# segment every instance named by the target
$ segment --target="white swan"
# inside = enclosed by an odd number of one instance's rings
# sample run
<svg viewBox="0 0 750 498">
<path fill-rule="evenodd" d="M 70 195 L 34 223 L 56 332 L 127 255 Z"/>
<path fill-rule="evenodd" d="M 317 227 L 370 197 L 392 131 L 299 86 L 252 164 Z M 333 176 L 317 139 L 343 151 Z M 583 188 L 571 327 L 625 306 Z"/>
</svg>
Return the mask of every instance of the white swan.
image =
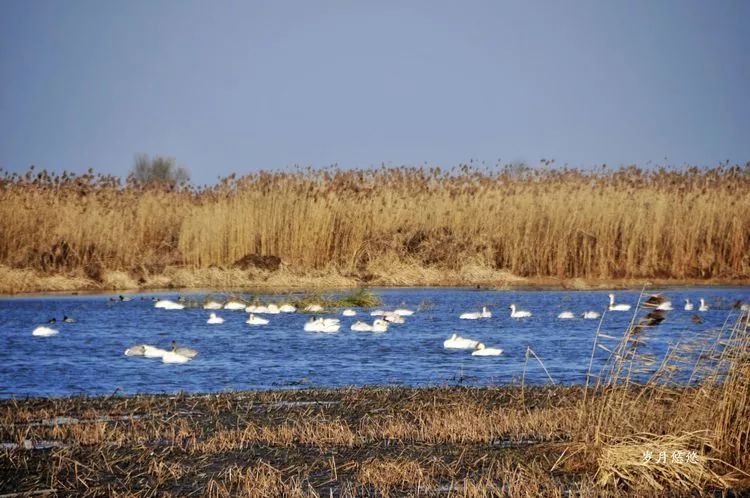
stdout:
<svg viewBox="0 0 750 498">
<path fill-rule="evenodd" d="M 321 305 L 317 304 L 311 304 L 303 309 L 307 312 L 319 312 L 323 311 L 323 307 Z"/>
<path fill-rule="evenodd" d="M 414 311 L 408 309 L 401 308 L 394 310 L 393 313 L 400 316 L 412 316 L 414 313 Z"/>
<path fill-rule="evenodd" d="M 481 312 L 469 312 L 463 313 L 459 316 L 459 320 L 460 319 L 474 320 L 484 318 L 490 318 L 493 314 L 485 307 L 483 307 Z"/>
<path fill-rule="evenodd" d="M 560 313 L 559 313 L 557 317 L 559 319 L 571 319 L 575 318 L 575 315 L 570 311 L 564 311 Z"/>
<path fill-rule="evenodd" d="M 332 322 L 333 319 L 312 318 L 307 322 L 305 323 L 304 328 L 305 331 L 314 332 L 328 332 L 326 333 L 338 332 L 340 328 L 340 324 L 336 322 Z M 326 320 L 330 320 L 327 323 Z"/>
<path fill-rule="evenodd" d="M 180 364 L 190 362 L 191 358 L 175 352 L 167 351 L 162 356 L 162 362 L 172 364 Z"/>
<path fill-rule="evenodd" d="M 224 319 L 218 316 L 215 313 L 211 312 L 208 319 L 206 324 L 222 324 L 224 323 Z"/>
<path fill-rule="evenodd" d="M 32 336 L 47 337 L 56 335 L 60 332 L 56 329 L 53 329 L 49 327 L 43 326 L 37 326 L 32 332 Z"/>
<path fill-rule="evenodd" d="M 259 317 L 251 313 L 246 321 L 247 324 L 254 325 L 265 325 L 269 323 L 269 320 L 261 317 Z"/>
<path fill-rule="evenodd" d="M 370 314 L 370 316 L 383 316 L 387 313 L 383 310 L 378 309 L 373 311 Z"/>
<path fill-rule="evenodd" d="M 153 307 L 168 310 L 179 310 L 184 309 L 184 305 L 170 300 L 158 300 Z"/>
<path fill-rule="evenodd" d="M 405 319 L 400 315 L 393 313 L 386 313 L 383 317 L 386 322 L 397 324 L 401 324 L 405 323 Z"/>
<path fill-rule="evenodd" d="M 445 340 L 443 344 L 445 349 L 474 349 L 479 343 L 478 341 L 467 338 L 461 337 L 454 333 L 450 338 Z"/>
<path fill-rule="evenodd" d="M 245 310 L 246 306 L 245 304 L 239 301 L 233 300 L 235 301 L 231 300 L 224 304 L 223 308 L 227 310 Z"/>
<path fill-rule="evenodd" d="M 672 302 L 670 301 L 665 301 L 657 306 L 656 309 L 659 310 L 668 311 L 673 310 Z"/>
<path fill-rule="evenodd" d="M 389 324 L 387 321 L 380 319 L 376 319 L 373 323 L 372 328 L 371 328 L 373 332 L 385 332 L 388 330 Z"/>
<path fill-rule="evenodd" d="M 153 346 L 148 345 L 144 345 L 144 349 L 143 356 L 150 358 L 161 358 L 167 351 L 160 348 L 157 348 Z"/>
<path fill-rule="evenodd" d="M 700 302 L 699 311 L 704 312 L 709 310 L 709 306 L 706 304 L 704 299 L 702 298 L 700 298 Z"/>
<path fill-rule="evenodd" d="M 608 294 L 610 303 L 608 309 L 611 311 L 628 311 L 631 309 L 631 305 L 627 304 L 615 304 L 615 295 L 613 294 Z"/>
<path fill-rule="evenodd" d="M 361 321 L 358 321 L 351 325 L 350 329 L 353 331 L 358 331 L 367 332 L 372 331 L 372 326 L 366 323 Z"/>
<path fill-rule="evenodd" d="M 511 314 L 509 315 L 513 318 L 520 318 L 531 317 L 532 313 L 528 311 L 522 310 L 517 310 L 515 304 L 511 304 L 509 307 L 511 310 Z"/>
<path fill-rule="evenodd" d="M 684 299 L 685 303 L 684 308 L 685 311 L 693 311 L 694 309 L 694 305 L 688 298 Z"/>
<path fill-rule="evenodd" d="M 266 311 L 264 311 L 268 314 L 278 314 L 281 312 L 279 306 L 273 303 L 271 303 L 266 307 Z"/>
<path fill-rule="evenodd" d="M 203 305 L 203 309 L 211 310 L 215 310 L 222 309 L 223 305 L 221 303 L 214 301 L 208 301 Z"/>
<path fill-rule="evenodd" d="M 283 304 L 279 309 L 281 313 L 293 313 L 297 311 L 296 307 L 290 304 Z"/>
<path fill-rule="evenodd" d="M 587 311 L 582 314 L 583 319 L 596 319 L 600 318 L 601 314 L 599 312 L 595 311 Z"/>
<path fill-rule="evenodd" d="M 351 317 L 352 316 L 356 316 L 356 311 L 351 309 L 345 309 L 342 313 L 343 316 Z"/>
<path fill-rule="evenodd" d="M 470 354 L 473 356 L 498 356 L 502 354 L 503 350 L 499 348 L 488 348 L 481 342 L 477 344 L 475 350 Z"/>
</svg>

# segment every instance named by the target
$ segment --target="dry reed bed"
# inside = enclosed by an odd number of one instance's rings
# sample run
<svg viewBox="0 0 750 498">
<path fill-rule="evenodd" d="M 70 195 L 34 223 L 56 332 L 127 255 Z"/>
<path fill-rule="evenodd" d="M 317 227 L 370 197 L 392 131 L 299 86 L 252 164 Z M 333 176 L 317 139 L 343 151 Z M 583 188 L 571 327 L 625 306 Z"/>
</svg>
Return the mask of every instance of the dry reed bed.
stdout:
<svg viewBox="0 0 750 498">
<path fill-rule="evenodd" d="M 266 281 L 283 285 L 307 274 L 312 282 L 325 277 L 331 285 L 352 285 L 362 282 L 391 285 L 438 283 L 442 281 L 503 282 L 514 276 L 599 279 L 637 278 L 694 279 L 750 279 L 750 166 L 707 169 L 645 171 L 635 168 L 610 171 L 543 170 L 520 173 L 509 170 L 477 170 L 466 167 L 446 172 L 435 169 L 402 168 L 359 171 L 329 170 L 255 174 L 240 178 L 231 177 L 210 188 L 175 191 L 142 186 L 92 174 L 55 176 L 44 172 L 0 177 L 0 267 L 17 288 L 8 284 L 10 290 L 30 290 L 27 280 L 65 274 L 103 288 L 185 286 L 244 286 Z M 233 264 L 246 255 L 276 255 L 283 263 L 281 268 L 238 269 Z M 36 283 L 54 290 L 82 285 L 49 280 Z"/>
</svg>

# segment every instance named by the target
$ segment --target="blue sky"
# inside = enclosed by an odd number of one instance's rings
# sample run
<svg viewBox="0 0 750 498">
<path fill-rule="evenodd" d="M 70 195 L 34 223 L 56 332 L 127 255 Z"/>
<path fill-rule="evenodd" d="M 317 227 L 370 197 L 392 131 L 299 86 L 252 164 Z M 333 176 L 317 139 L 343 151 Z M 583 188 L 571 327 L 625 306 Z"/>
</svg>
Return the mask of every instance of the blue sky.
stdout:
<svg viewBox="0 0 750 498">
<path fill-rule="evenodd" d="M 750 1 L 677 1 L 359 2 L 23 1 L 0 1 L 0 167 L 19 172 L 31 165 L 56 170 L 95 170 L 127 175 L 138 152 L 173 156 L 190 170 L 195 183 L 211 183 L 220 175 L 299 165 L 359 167 L 382 164 L 427 164 L 448 167 L 470 159 L 537 162 L 542 157 L 578 166 L 660 163 L 710 165 L 726 160 L 742 163 L 750 160 Z"/>
</svg>

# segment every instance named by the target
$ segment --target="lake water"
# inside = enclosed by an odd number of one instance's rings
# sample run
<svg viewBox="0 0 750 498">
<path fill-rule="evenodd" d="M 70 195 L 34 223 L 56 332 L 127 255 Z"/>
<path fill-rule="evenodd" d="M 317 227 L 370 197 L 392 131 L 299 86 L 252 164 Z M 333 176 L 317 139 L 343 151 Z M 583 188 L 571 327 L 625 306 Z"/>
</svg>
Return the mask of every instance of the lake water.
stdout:
<svg viewBox="0 0 750 498">
<path fill-rule="evenodd" d="M 486 291 L 466 289 L 419 288 L 415 289 L 373 289 L 385 304 L 381 308 L 407 307 L 418 311 L 401 325 L 392 325 L 387 333 L 351 332 L 348 327 L 358 319 L 373 322 L 368 310 L 357 309 L 358 317 L 342 317 L 339 310 L 323 316 L 339 316 L 342 325 L 340 333 L 326 334 L 302 331 L 308 313 L 266 315 L 271 324 L 260 327 L 247 326 L 245 311 L 217 311 L 226 321 L 221 325 L 206 325 L 207 309 L 166 310 L 154 309 L 153 296 L 176 299 L 177 293 L 129 294 L 131 302 L 110 302 L 111 295 L 16 297 L 0 299 L 0 397 L 88 395 L 119 393 L 212 392 L 231 390 L 378 385 L 500 385 L 521 381 L 528 346 L 541 358 L 556 383 L 584 383 L 598 320 L 560 320 L 556 316 L 565 309 L 579 314 L 588 310 L 604 311 L 608 303 L 607 291 Z M 669 344 L 692 339 L 704 331 L 721 327 L 730 315 L 733 302 L 750 299 L 750 287 L 663 289 L 676 306 L 663 324 L 651 330 L 647 350 L 662 355 Z M 145 342 L 168 350 L 171 341 L 199 350 L 199 355 L 188 364 L 162 364 L 162 360 L 123 356 L 126 347 Z M 442 342 L 453 333 L 484 342 L 488 346 L 505 350 L 500 357 L 475 357 L 465 350 L 445 350 Z M 600 332 L 621 337 L 633 315 L 629 312 L 607 312 Z M 538 362 L 529 360 L 524 381 L 531 384 L 543 384 L 549 380 Z M 59 334 L 52 337 L 34 337 L 31 331 L 56 316 Z M 482 320 L 458 320 L 459 313 L 480 310 L 482 305 L 489 306 L 494 317 Z M 530 319 L 511 319 L 507 308 L 512 302 L 534 314 Z M 617 301 L 636 305 L 639 291 L 616 291 Z M 696 312 L 682 311 L 685 296 L 696 302 Z M 702 296 L 712 308 L 706 312 L 697 312 L 697 300 Z M 607 353 L 597 349 L 594 369 L 605 361 Z M 76 324 L 59 323 L 64 314 L 76 318 Z M 203 299 L 204 293 L 182 293 L 190 299 Z M 698 314 L 705 323 L 692 324 L 691 317 Z M 268 296 L 268 300 L 279 301 L 282 296 Z"/>
</svg>

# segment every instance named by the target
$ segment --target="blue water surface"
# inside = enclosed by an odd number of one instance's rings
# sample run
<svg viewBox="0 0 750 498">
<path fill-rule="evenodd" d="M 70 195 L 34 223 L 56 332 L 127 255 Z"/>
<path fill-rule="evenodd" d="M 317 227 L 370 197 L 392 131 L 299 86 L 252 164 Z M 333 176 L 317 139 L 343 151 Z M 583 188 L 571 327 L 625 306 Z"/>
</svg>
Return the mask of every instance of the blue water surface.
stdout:
<svg viewBox="0 0 750 498">
<path fill-rule="evenodd" d="M 266 315 L 271 324 L 261 327 L 248 326 L 245 311 L 217 311 L 227 321 L 222 325 L 206 325 L 209 312 L 199 308 L 180 310 L 154 309 L 153 296 L 175 299 L 178 293 L 129 294 L 130 302 L 111 301 L 112 295 L 90 295 L 13 297 L 0 299 L 0 397 L 90 395 L 125 393 L 217 392 L 231 390 L 378 385 L 501 385 L 521 381 L 528 346 L 540 357 L 555 383 L 578 384 L 585 382 L 598 320 L 558 320 L 557 315 L 565 309 L 579 314 L 588 310 L 604 311 L 608 303 L 607 291 L 492 291 L 446 288 L 373 289 L 384 301 L 383 309 L 407 307 L 418 311 L 401 325 L 392 325 L 387 333 L 379 334 L 349 331 L 349 326 L 359 319 L 372 321 L 368 310 L 358 309 L 357 317 L 342 317 L 339 309 L 325 315 L 341 318 L 341 332 L 330 334 L 304 332 L 303 326 L 309 315 L 303 313 Z M 662 356 L 668 346 L 720 327 L 739 312 L 730 309 L 736 300 L 750 300 L 749 287 L 682 288 L 662 290 L 676 305 L 664 323 L 650 331 L 646 351 Z M 168 349 L 171 341 L 197 349 L 200 354 L 188 364 L 164 364 L 158 359 L 123 356 L 125 348 L 143 342 Z M 469 351 L 443 349 L 443 341 L 454 332 L 505 350 L 500 357 L 472 357 Z M 621 337 L 632 317 L 632 312 L 605 313 L 601 333 Z M 550 379 L 535 359 L 526 366 L 525 383 L 544 384 Z M 51 337 L 33 337 L 31 331 L 56 316 L 59 335 Z M 485 304 L 494 314 L 489 320 L 458 320 L 460 312 L 479 310 Z M 512 302 L 534 314 L 530 319 L 511 319 L 507 308 Z M 636 305 L 640 291 L 616 291 L 617 301 Z M 597 347 L 593 371 L 601 367 L 609 354 Z M 712 308 L 706 312 L 697 312 L 697 301 L 703 296 Z M 689 312 L 682 309 L 685 296 L 696 302 L 696 311 Z M 76 318 L 76 324 L 59 323 L 64 314 Z M 206 293 L 182 293 L 190 299 L 203 299 Z M 704 324 L 693 324 L 690 318 L 697 314 L 703 318 Z M 277 303 L 283 296 L 258 296 Z"/>
</svg>

